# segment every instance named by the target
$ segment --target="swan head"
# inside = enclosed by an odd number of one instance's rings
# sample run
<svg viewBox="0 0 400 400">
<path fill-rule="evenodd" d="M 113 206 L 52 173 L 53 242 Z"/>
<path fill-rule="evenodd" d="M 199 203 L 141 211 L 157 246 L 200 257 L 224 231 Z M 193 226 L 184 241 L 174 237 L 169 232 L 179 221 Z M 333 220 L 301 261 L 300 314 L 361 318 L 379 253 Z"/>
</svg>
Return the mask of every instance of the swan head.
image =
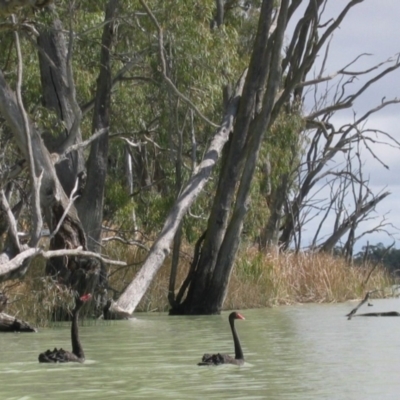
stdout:
<svg viewBox="0 0 400 400">
<path fill-rule="evenodd" d="M 232 312 L 229 316 L 230 321 L 231 320 L 238 319 L 245 320 L 245 317 L 241 314 L 235 311 L 236 312 Z"/>
</svg>

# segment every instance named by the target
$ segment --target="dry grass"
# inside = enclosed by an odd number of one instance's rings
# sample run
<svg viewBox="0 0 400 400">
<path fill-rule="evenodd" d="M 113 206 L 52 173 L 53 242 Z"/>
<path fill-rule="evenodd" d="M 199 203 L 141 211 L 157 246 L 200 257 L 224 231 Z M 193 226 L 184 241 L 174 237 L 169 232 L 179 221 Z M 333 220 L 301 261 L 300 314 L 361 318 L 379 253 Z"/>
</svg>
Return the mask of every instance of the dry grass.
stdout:
<svg viewBox="0 0 400 400">
<path fill-rule="evenodd" d="M 316 303 L 329 302 L 340 302 L 356 298 L 362 297 L 365 291 L 375 289 L 385 289 L 393 284 L 393 280 L 383 268 L 376 268 L 366 284 L 364 283 L 370 269 L 367 265 L 363 267 L 349 266 L 343 259 L 335 258 L 326 254 L 299 253 L 301 254 L 286 253 L 282 254 L 276 253 L 265 254 L 249 250 L 244 254 L 238 257 L 235 270 L 231 279 L 229 294 L 225 304 L 226 308 L 252 308 L 287 304 L 312 302 Z"/>
<path fill-rule="evenodd" d="M 383 289 L 378 295 L 384 295 L 384 289 L 394 284 L 393 280 L 383 268 L 376 268 L 365 286 L 364 283 L 370 270 L 369 266 L 360 267 L 350 266 L 342 259 L 323 254 L 301 253 L 297 255 L 292 253 L 279 254 L 278 252 L 265 254 L 251 248 L 238 255 L 235 268 L 232 274 L 227 297 L 224 305 L 225 309 L 266 307 L 287 304 L 314 302 L 314 303 L 331 302 L 338 302 L 363 297 L 366 290 Z M 170 308 L 167 300 L 170 268 L 170 260 L 166 260 L 146 294 L 138 306 L 136 311 L 166 311 Z M 181 258 L 176 286 L 177 290 L 185 278 L 190 264 L 190 257 L 186 256 Z M 135 274 L 132 270 L 122 276 L 115 276 L 113 284 L 117 287 L 121 287 L 121 277 L 124 285 L 129 283 Z M 190 253 L 190 249 L 186 249 L 186 254 Z"/>
<path fill-rule="evenodd" d="M 45 261 L 36 259 L 32 264 L 27 274 L 23 280 L 8 281 L 0 285 L 0 290 L 7 294 L 9 300 L 6 312 L 19 318 L 27 321 L 37 326 L 46 326 L 54 319 L 52 315 L 55 309 L 62 308 L 72 311 L 74 304 L 72 293 L 65 287 L 56 283 L 44 274 Z"/>
<path fill-rule="evenodd" d="M 232 274 L 227 298 L 224 305 L 225 309 L 239 309 L 265 307 L 286 304 L 314 302 L 339 302 L 362 297 L 367 290 L 389 288 L 394 282 L 383 268 L 375 268 L 366 285 L 364 283 L 370 270 L 368 266 L 363 268 L 349 266 L 345 261 L 328 255 L 304 253 L 296 255 L 291 253 L 282 254 L 276 253 L 263 254 L 250 247 L 238 255 L 235 268 Z M 32 267 L 23 281 L 7 282 L 0 285 L 0 290 L 5 288 L 12 303 L 6 311 L 39 326 L 47 325 L 51 318 L 51 314 L 55 307 L 67 304 L 71 308 L 73 303 L 71 294 L 58 285 L 43 277 L 44 262 L 36 262 Z M 138 248 L 130 249 L 114 243 L 106 249 L 109 256 L 115 259 L 126 260 L 130 267 L 110 269 L 110 288 L 109 295 L 117 298 L 134 277 L 146 255 L 144 251 Z M 170 260 L 167 259 L 148 291 L 138 306 L 136 311 L 166 311 L 170 308 L 167 299 L 170 268 Z M 191 261 L 191 248 L 185 248 L 180 262 L 176 288 L 178 289 L 185 278 Z"/>
</svg>

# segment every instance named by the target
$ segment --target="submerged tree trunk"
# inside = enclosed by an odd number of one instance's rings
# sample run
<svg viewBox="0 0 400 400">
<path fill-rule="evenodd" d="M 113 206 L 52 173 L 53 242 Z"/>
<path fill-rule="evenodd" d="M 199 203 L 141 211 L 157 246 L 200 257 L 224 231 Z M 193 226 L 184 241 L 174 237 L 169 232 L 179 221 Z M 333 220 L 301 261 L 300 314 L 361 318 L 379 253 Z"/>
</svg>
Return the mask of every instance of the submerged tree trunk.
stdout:
<svg viewBox="0 0 400 400">
<path fill-rule="evenodd" d="M 37 329 L 35 328 L 27 322 L 21 320 L 15 317 L 13 317 L 3 312 L 0 312 L 0 332 L 37 332 Z"/>
</svg>

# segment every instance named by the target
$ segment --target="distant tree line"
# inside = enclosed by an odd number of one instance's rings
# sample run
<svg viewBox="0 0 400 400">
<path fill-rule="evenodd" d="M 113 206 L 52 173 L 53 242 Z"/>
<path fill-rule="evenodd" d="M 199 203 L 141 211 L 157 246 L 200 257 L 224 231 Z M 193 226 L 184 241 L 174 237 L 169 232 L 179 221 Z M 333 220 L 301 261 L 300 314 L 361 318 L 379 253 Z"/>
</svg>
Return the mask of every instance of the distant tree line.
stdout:
<svg viewBox="0 0 400 400">
<path fill-rule="evenodd" d="M 397 276 L 400 276 L 400 250 L 392 246 L 394 245 L 386 246 L 381 243 L 377 243 L 379 244 L 373 245 L 368 244 L 368 245 L 362 247 L 362 250 L 355 254 L 354 259 L 354 263 L 361 264 L 367 261 L 373 264 L 378 263 L 382 265 L 391 273 Z"/>
</svg>

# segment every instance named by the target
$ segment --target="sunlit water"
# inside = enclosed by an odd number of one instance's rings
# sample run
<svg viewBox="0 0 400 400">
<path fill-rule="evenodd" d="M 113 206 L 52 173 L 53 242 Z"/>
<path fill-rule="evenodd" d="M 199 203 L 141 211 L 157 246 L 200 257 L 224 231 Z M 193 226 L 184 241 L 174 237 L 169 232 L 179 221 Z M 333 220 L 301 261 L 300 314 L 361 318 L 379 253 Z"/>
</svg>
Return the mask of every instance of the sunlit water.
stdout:
<svg viewBox="0 0 400 400">
<path fill-rule="evenodd" d="M 400 399 L 400 317 L 356 318 L 349 321 L 344 317 L 357 303 L 346 304 L 293 306 L 268 309 L 243 311 L 246 321 L 236 321 L 246 360 L 245 366 L 200 367 L 196 365 L 204 352 L 225 352 L 233 354 L 233 344 L 227 320 L 228 312 L 218 316 L 188 317 L 170 317 L 164 314 L 136 314 L 136 318 L 128 321 L 106 322 L 85 322 L 80 331 L 87 359 L 85 364 L 39 364 L 36 359 L 39 353 L 49 348 L 60 347 L 71 349 L 68 324 L 50 329 L 43 329 L 37 334 L 0 334 L 0 399 L 219 399 L 363 399 Z M 400 300 L 374 300 L 374 308 L 364 306 L 359 312 L 400 310 Z"/>
</svg>

